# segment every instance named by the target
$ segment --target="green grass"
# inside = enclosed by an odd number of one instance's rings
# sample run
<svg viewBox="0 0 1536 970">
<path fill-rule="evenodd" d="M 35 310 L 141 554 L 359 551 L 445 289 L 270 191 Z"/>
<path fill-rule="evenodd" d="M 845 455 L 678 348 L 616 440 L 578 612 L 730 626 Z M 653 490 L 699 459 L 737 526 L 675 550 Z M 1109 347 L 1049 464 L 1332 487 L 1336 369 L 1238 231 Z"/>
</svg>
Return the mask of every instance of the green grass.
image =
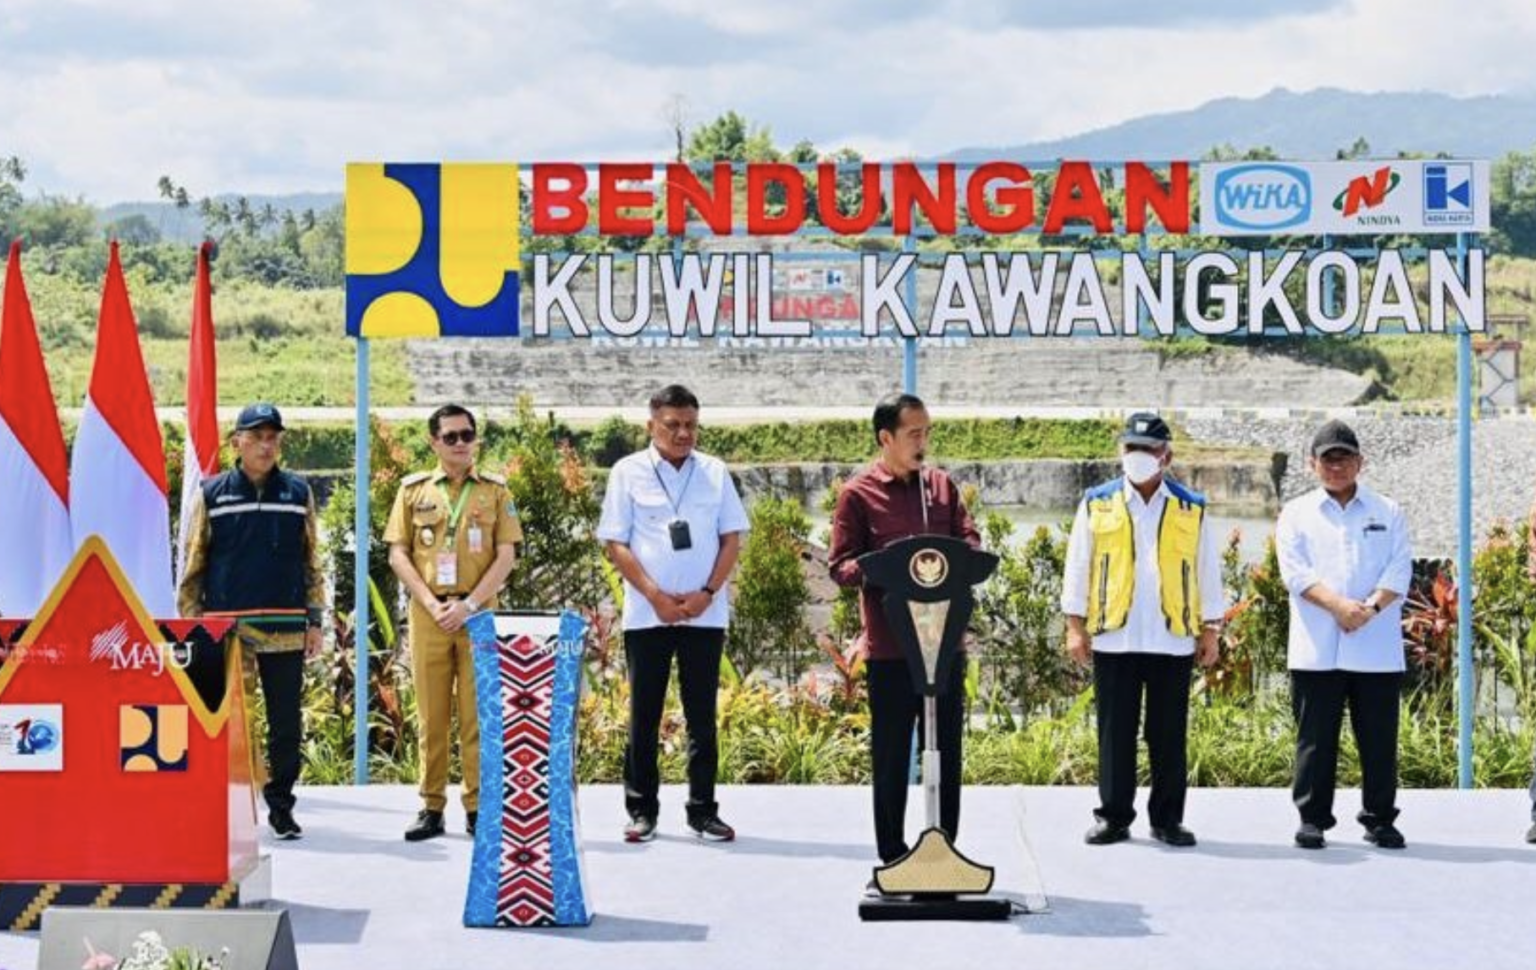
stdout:
<svg viewBox="0 0 1536 970">
<path fill-rule="evenodd" d="M 1113 456 L 1118 428 L 1114 422 L 1095 420 L 1054 420 L 1020 418 L 941 420 L 934 422 L 933 447 L 949 461 L 1047 457 L 1077 459 Z M 705 426 L 700 434 L 700 448 L 733 463 L 756 463 L 806 461 L 857 462 L 867 461 L 875 450 L 870 426 L 866 421 L 840 420 L 792 423 L 782 422 L 744 426 Z"/>
<path fill-rule="evenodd" d="M 216 276 L 213 304 L 221 401 L 227 404 L 264 398 L 295 406 L 349 406 L 355 402 L 355 342 L 345 335 L 342 290 L 296 290 L 263 286 L 240 280 L 220 285 Z M 87 392 L 93 363 L 101 290 L 28 266 L 27 286 L 56 398 L 62 407 L 79 406 Z M 156 404 L 172 406 L 184 404 L 192 285 L 152 285 L 129 274 L 128 285 Z M 409 405 L 413 394 L 403 341 L 376 341 L 371 348 L 371 401 L 380 406 Z"/>
<path fill-rule="evenodd" d="M 351 406 L 355 401 L 355 352 L 352 339 L 296 336 L 264 340 L 253 338 L 220 339 L 216 350 L 220 402 L 230 406 L 255 400 L 272 400 L 287 406 Z M 157 406 L 184 405 L 188 347 L 186 339 L 148 339 L 140 341 Z M 378 341 L 371 346 L 371 402 L 379 406 L 409 405 L 412 396 L 404 345 L 397 341 Z M 93 364 L 93 348 L 71 347 L 46 352 L 54 394 L 61 406 L 79 406 L 85 397 Z"/>
</svg>

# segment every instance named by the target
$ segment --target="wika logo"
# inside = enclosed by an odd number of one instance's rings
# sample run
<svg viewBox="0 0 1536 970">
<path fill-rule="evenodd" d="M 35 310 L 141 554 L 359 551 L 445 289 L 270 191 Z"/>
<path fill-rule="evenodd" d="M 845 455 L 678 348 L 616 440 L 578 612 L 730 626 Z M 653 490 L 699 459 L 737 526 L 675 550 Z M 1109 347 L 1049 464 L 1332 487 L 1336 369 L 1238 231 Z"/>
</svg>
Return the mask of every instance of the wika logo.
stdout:
<svg viewBox="0 0 1536 970">
<path fill-rule="evenodd" d="M 1401 175 L 1389 166 L 1383 166 L 1368 176 L 1360 176 L 1352 179 L 1333 201 L 1333 208 L 1347 218 L 1353 218 L 1364 209 L 1372 209 L 1382 206 L 1401 181 Z M 1397 225 L 1401 223 L 1400 216 L 1387 214 L 1377 215 L 1361 214 L 1358 221 L 1364 225 Z"/>
<path fill-rule="evenodd" d="M 92 638 L 89 656 L 92 662 L 110 662 L 113 671 L 134 670 L 148 670 L 156 676 L 163 674 L 167 665 L 184 670 L 190 664 L 191 652 L 178 649 L 180 644 L 131 642 L 125 620 L 110 628 L 100 632 Z"/>
<path fill-rule="evenodd" d="M 1304 223 L 1310 217 L 1312 201 L 1311 179 L 1308 172 L 1298 167 L 1267 163 L 1238 165 L 1221 171 L 1216 177 L 1214 189 L 1215 214 L 1218 225 L 1251 230 L 1279 230 Z"/>
</svg>

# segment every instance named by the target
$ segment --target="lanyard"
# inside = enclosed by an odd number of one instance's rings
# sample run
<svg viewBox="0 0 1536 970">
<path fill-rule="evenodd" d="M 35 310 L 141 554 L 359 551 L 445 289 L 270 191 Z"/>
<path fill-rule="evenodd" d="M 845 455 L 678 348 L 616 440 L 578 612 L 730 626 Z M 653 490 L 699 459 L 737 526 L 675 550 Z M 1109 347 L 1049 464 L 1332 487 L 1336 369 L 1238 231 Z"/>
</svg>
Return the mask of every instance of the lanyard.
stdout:
<svg viewBox="0 0 1536 970">
<path fill-rule="evenodd" d="M 451 505 L 446 533 L 447 539 L 447 545 L 452 545 L 456 537 L 458 525 L 472 489 L 472 483 L 467 477 L 461 486 L 460 494 L 456 504 L 451 502 L 445 489 L 443 489 L 443 495 L 446 505 Z"/>
<path fill-rule="evenodd" d="M 674 516 L 681 517 L 680 511 L 681 503 L 686 494 L 698 462 L 691 463 L 677 499 L 673 499 L 659 471 L 660 461 L 652 464 L 653 472 L 669 503 L 673 510 Z"/>
</svg>

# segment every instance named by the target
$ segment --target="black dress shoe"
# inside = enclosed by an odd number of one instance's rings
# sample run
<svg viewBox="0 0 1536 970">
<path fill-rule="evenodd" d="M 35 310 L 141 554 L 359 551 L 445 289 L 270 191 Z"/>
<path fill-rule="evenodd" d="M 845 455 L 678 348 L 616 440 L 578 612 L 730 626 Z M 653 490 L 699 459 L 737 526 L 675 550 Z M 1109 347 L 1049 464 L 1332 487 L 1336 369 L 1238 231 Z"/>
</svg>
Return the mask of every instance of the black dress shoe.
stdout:
<svg viewBox="0 0 1536 970">
<path fill-rule="evenodd" d="M 1365 841 L 1384 849 L 1404 849 L 1406 844 L 1404 837 L 1398 829 L 1391 823 L 1383 823 L 1367 830 L 1364 836 Z"/>
<path fill-rule="evenodd" d="M 1165 827 L 1152 826 L 1151 835 L 1158 841 L 1173 847 L 1191 847 L 1197 844 L 1196 836 L 1180 823 Z"/>
<path fill-rule="evenodd" d="M 282 840 L 296 840 L 302 837 L 302 828 L 295 820 L 290 810 L 284 809 L 274 809 L 269 812 L 268 821 L 275 838 Z"/>
<path fill-rule="evenodd" d="M 466 830 L 468 835 L 473 836 L 476 834 L 476 830 L 478 818 L 478 810 L 471 810 L 466 813 Z"/>
<path fill-rule="evenodd" d="M 443 812 L 424 809 L 418 813 L 416 820 L 405 832 L 405 840 L 411 842 L 423 841 L 445 835 Z"/>
<path fill-rule="evenodd" d="M 1094 845 L 1108 845 L 1123 841 L 1130 837 L 1130 831 L 1128 826 L 1118 825 L 1100 818 L 1086 833 L 1084 839 L 1087 844 Z"/>
<path fill-rule="evenodd" d="M 1323 830 L 1318 826 L 1312 823 L 1303 823 L 1296 832 L 1294 838 L 1296 845 L 1304 849 L 1321 849 L 1327 846 Z"/>
<path fill-rule="evenodd" d="M 730 842 L 735 840 L 736 835 L 734 829 L 717 816 L 712 816 L 704 819 L 689 819 L 687 823 L 697 838 L 705 841 L 722 842 Z"/>
</svg>

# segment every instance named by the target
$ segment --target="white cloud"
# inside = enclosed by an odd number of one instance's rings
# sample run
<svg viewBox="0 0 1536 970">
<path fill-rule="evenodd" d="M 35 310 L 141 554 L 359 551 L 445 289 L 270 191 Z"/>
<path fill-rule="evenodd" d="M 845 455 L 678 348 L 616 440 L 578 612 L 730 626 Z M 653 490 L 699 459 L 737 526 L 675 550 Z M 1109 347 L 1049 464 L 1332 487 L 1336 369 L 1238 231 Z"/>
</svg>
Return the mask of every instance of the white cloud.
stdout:
<svg viewBox="0 0 1536 970">
<path fill-rule="evenodd" d="M 695 123 L 732 109 L 769 128 L 783 145 L 805 137 L 828 149 L 850 145 L 873 157 L 935 154 L 963 146 L 1012 144 L 1073 134 L 1151 112 L 1181 110 L 1218 97 L 1258 95 L 1272 89 L 1435 90 L 1458 95 L 1536 92 L 1536 6 L 1522 0 L 1489 0 L 1473 18 L 1450 0 L 1151 4 L 1101 0 L 1073 5 L 1003 2 L 834 0 L 774 4 L 696 0 L 569 2 L 293 0 L 211 3 L 180 0 L 8 0 L 0 32 L 0 155 L 19 154 L 33 169 L 28 188 L 110 201 L 152 197 L 158 176 L 167 173 L 199 193 L 338 189 L 347 160 L 635 158 L 664 157 L 671 143 L 661 109 L 674 93 L 685 94 Z"/>
</svg>

